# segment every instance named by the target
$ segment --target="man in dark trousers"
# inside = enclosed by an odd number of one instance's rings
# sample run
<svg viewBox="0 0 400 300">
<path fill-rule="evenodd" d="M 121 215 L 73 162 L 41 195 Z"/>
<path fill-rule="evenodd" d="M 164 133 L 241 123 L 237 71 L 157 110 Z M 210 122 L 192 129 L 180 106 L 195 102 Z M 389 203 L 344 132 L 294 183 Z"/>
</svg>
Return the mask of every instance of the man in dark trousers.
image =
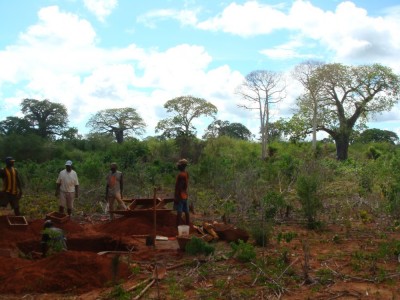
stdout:
<svg viewBox="0 0 400 300">
<path fill-rule="evenodd" d="M 175 190 L 174 203 L 174 208 L 177 212 L 177 217 L 176 222 L 177 226 L 181 225 L 182 217 L 182 212 L 186 213 L 185 214 L 185 224 L 189 226 L 190 219 L 189 215 L 188 194 L 188 189 L 189 175 L 186 169 L 188 162 L 185 158 L 178 161 L 177 166 L 179 172 L 176 178 Z"/>
<path fill-rule="evenodd" d="M 0 176 L 3 181 L 3 186 L 1 195 L 2 197 L 1 202 L 1 206 L 7 206 L 9 202 L 11 206 L 14 211 L 15 216 L 20 216 L 19 203 L 20 198 L 21 200 L 22 194 L 21 183 L 18 172 L 14 167 L 15 160 L 11 157 L 8 157 L 5 159 L 6 167 L 0 170 Z"/>
</svg>

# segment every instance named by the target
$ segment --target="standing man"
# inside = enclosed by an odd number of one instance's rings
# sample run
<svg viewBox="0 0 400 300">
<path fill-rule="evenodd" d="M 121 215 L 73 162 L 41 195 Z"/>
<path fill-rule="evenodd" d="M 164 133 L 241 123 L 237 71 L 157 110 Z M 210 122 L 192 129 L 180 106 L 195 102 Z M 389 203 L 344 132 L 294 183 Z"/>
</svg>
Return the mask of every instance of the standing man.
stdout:
<svg viewBox="0 0 400 300">
<path fill-rule="evenodd" d="M 77 174 L 72 168 L 72 161 L 68 160 L 65 164 L 65 169 L 60 172 L 57 179 L 56 184 L 57 184 L 56 189 L 56 194 L 55 192 L 56 197 L 59 197 L 59 212 L 64 213 L 65 206 L 67 208 L 67 212 L 70 217 L 73 209 L 74 199 L 78 199 L 79 193 L 79 183 Z"/>
<path fill-rule="evenodd" d="M 188 162 L 185 158 L 178 161 L 177 166 L 179 172 L 176 178 L 175 191 L 174 204 L 174 208 L 177 212 L 177 217 L 176 222 L 177 226 L 181 225 L 182 217 L 182 212 L 186 213 L 185 214 L 185 225 L 189 225 L 190 218 L 189 216 L 188 193 L 187 191 L 188 187 L 189 175 L 186 169 Z"/>
<path fill-rule="evenodd" d="M 20 198 L 21 200 L 22 194 L 21 183 L 18 172 L 14 167 L 15 160 L 11 157 L 7 157 L 5 160 L 6 167 L 0 170 L 0 175 L 3 181 L 3 187 L 2 191 L 3 201 L 2 205 L 7 206 L 9 202 L 11 206 L 14 211 L 15 216 L 20 216 L 19 203 Z"/>
<path fill-rule="evenodd" d="M 122 199 L 123 187 L 123 176 L 122 172 L 118 171 L 116 163 L 110 163 L 110 171 L 107 176 L 106 181 L 106 189 L 105 198 L 108 203 L 110 215 L 110 219 L 113 220 L 115 215 L 110 211 L 114 211 L 114 204 L 116 200 L 126 211 L 128 209 Z"/>
</svg>

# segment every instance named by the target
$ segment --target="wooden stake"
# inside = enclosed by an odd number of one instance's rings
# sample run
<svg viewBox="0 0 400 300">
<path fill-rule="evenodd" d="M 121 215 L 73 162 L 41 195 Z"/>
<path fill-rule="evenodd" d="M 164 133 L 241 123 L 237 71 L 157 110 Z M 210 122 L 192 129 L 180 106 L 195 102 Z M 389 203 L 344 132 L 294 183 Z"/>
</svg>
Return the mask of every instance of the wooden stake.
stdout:
<svg viewBox="0 0 400 300">
<path fill-rule="evenodd" d="M 154 239 L 153 243 L 153 247 L 155 248 L 156 240 L 156 200 L 157 192 L 157 188 L 154 187 L 153 196 L 153 216 L 154 226 L 153 239 Z"/>
</svg>

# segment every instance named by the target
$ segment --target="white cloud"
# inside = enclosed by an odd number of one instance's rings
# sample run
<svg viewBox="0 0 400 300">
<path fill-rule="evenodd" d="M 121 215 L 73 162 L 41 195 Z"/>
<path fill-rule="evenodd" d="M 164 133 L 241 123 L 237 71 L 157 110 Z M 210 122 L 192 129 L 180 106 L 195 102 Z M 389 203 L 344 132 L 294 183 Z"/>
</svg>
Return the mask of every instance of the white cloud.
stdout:
<svg viewBox="0 0 400 300">
<path fill-rule="evenodd" d="M 347 63 L 354 62 L 364 63 L 377 62 L 389 65 L 396 70 L 400 70 L 400 65 L 397 58 L 400 48 L 400 6 L 393 7 L 387 14 L 381 17 L 369 17 L 366 10 L 356 6 L 353 2 L 347 1 L 340 2 L 337 6 L 335 11 L 324 10 L 313 5 L 310 1 L 295 0 L 289 10 L 284 6 L 278 6 L 266 5 L 256 1 L 249 1 L 242 4 L 232 3 L 225 7 L 221 13 L 204 21 L 199 21 L 195 26 L 199 29 L 211 31 L 220 31 L 244 37 L 270 34 L 279 30 L 283 30 L 287 33 L 291 33 L 289 40 L 282 44 L 268 49 L 261 50 L 262 53 L 272 58 L 284 59 L 291 58 L 308 58 L 318 54 L 316 47 L 308 50 L 313 54 L 298 50 L 307 43 L 318 43 L 326 49 L 318 51 L 329 51 L 333 54 L 331 60 Z"/>
<path fill-rule="evenodd" d="M 183 25 L 195 25 L 197 22 L 197 10 L 188 10 L 162 9 L 154 10 L 147 13 L 138 17 L 137 21 L 151 28 L 156 28 L 156 22 L 165 20 L 174 19 L 181 23 Z"/>
<path fill-rule="evenodd" d="M 317 59 L 318 56 L 314 54 L 304 54 L 300 53 L 298 49 L 303 48 L 304 48 L 304 44 L 301 40 L 295 39 L 293 39 L 287 43 L 276 46 L 272 48 L 262 50 L 259 52 L 267 56 L 272 59 L 275 59 L 282 60 L 294 58 L 311 59 Z"/>
<path fill-rule="evenodd" d="M 211 57 L 203 47 L 199 46 L 183 44 L 161 51 L 154 49 L 142 49 L 133 44 L 121 48 L 103 49 L 98 46 L 96 32 L 89 22 L 69 13 L 64 13 L 56 6 L 40 9 L 38 23 L 30 27 L 20 35 L 18 43 L 9 46 L 0 53 L 0 63 L 4 62 L 0 71 L 0 77 L 4 84 L 15 83 L 15 96 L 7 98 L 7 107 L 14 111 L 18 111 L 21 100 L 25 98 L 31 98 L 40 100 L 47 99 L 53 102 L 63 103 L 68 109 L 70 126 L 79 127 L 80 133 L 87 133 L 88 129 L 84 127 L 91 115 L 102 109 L 121 107 L 134 107 L 147 123 L 147 134 L 152 136 L 156 125 L 164 111 L 163 106 L 166 101 L 182 95 L 191 95 L 206 99 L 221 108 L 230 107 L 234 88 L 242 78 L 239 72 L 232 71 L 228 66 L 221 66 L 210 70 Z M 229 113 L 225 113 L 227 118 L 232 119 L 236 113 L 231 107 Z M 76 31 L 80 33 L 77 39 Z"/>
<path fill-rule="evenodd" d="M 391 57 L 400 50 L 400 46 L 397 41 L 400 30 L 400 23 L 396 22 L 389 18 L 377 17 L 369 17 L 366 10 L 358 7 L 353 3 L 348 1 L 340 3 L 334 12 L 322 10 L 313 6 L 309 2 L 298 0 L 293 5 L 289 14 L 292 21 L 292 30 L 298 30 L 305 37 L 317 40 L 323 45 L 335 53 L 334 59 L 338 61 L 350 61 L 359 60 L 359 62 L 383 60 L 386 57 Z"/>
<path fill-rule="evenodd" d="M 104 22 L 105 18 L 111 14 L 113 10 L 117 7 L 118 3 L 117 0 L 84 0 L 84 4 L 89 11 L 96 15 L 97 19 L 101 21 L 102 22 Z"/>
<path fill-rule="evenodd" d="M 197 24 L 197 28 L 205 30 L 220 31 L 239 35 L 244 37 L 270 33 L 275 30 L 286 27 L 287 20 L 287 16 L 282 12 L 269 5 L 260 4 L 256 1 L 249 1 L 242 5 L 234 3 L 229 4 L 220 15 Z"/>
</svg>

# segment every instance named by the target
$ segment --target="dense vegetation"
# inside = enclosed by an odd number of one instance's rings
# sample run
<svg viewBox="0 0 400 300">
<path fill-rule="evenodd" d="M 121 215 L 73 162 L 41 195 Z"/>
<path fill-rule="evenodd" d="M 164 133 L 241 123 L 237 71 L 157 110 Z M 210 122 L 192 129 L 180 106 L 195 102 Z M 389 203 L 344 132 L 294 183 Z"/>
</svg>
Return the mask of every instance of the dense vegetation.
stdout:
<svg viewBox="0 0 400 300">
<path fill-rule="evenodd" d="M 399 179 L 400 158 L 397 145 L 388 142 L 374 143 L 353 143 L 350 148 L 350 159 L 344 162 L 336 160 L 334 143 L 318 143 L 316 152 L 312 151 L 311 143 L 272 142 L 269 148 L 269 157 L 266 161 L 259 158 L 260 144 L 223 136 L 204 141 L 192 137 L 189 148 L 190 198 L 197 211 L 213 218 L 224 218 L 250 228 L 255 224 L 264 224 L 263 234 L 274 220 L 286 217 L 294 217 L 310 227 L 340 219 L 351 213 L 351 201 L 365 201 L 376 214 L 390 214 L 397 218 L 400 205 L 398 196 L 400 192 Z M 149 138 L 142 141 L 131 139 L 121 144 L 111 141 L 109 137 L 99 136 L 86 139 L 59 140 L 53 141 L 36 136 L 9 135 L 0 137 L 0 153 L 2 157 L 12 155 L 16 157 L 16 166 L 21 173 L 24 186 L 24 196 L 21 202 L 23 213 L 33 217 L 41 217 L 49 211 L 56 210 L 55 183 L 58 172 L 64 168 L 65 160 L 71 159 L 80 179 L 81 195 L 76 204 L 77 212 L 92 213 L 102 211 L 105 175 L 111 162 L 116 162 L 125 175 L 125 197 L 151 196 L 154 187 L 159 187 L 165 192 L 172 192 L 176 173 L 175 163 L 180 158 L 178 146 L 175 140 L 164 140 Z M 321 214 L 321 208 L 329 209 L 329 214 Z"/>
</svg>

